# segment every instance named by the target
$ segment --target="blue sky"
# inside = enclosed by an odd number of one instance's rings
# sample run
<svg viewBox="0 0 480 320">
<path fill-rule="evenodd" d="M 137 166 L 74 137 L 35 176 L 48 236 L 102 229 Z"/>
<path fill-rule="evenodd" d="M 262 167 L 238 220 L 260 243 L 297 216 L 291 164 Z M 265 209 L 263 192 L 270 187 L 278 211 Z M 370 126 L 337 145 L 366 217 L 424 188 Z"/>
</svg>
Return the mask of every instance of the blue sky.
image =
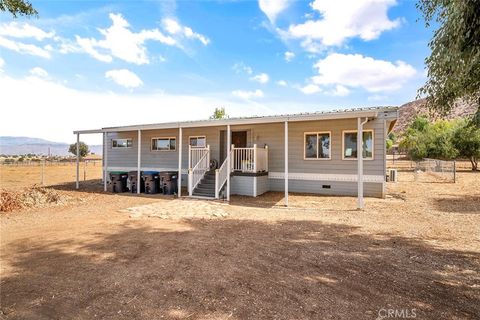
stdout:
<svg viewBox="0 0 480 320">
<path fill-rule="evenodd" d="M 0 135 L 23 135 L 68 142 L 73 141 L 72 130 L 118 125 L 207 118 L 216 106 L 224 106 L 231 116 L 241 116 L 288 113 L 379 105 L 400 105 L 415 98 L 417 89 L 425 81 L 424 58 L 430 53 L 427 45 L 432 33 L 425 28 L 413 1 L 376 0 L 364 1 L 321 0 L 303 1 L 276 0 L 242 1 L 104 1 L 32 1 L 39 12 L 39 18 L 13 18 L 5 13 L 0 13 L 0 83 L 3 101 L 8 103 L 8 108 L 1 108 L 6 120 L 0 129 Z M 100 141 L 100 137 L 87 137 L 86 141 L 92 143 Z"/>
</svg>

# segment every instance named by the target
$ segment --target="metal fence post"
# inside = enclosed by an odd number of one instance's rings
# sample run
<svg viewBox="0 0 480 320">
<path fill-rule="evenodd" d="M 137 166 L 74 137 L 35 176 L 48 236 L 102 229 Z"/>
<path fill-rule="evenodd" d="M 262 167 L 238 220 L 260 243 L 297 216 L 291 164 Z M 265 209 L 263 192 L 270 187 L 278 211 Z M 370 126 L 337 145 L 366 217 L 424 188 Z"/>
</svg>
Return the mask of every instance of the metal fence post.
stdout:
<svg viewBox="0 0 480 320">
<path fill-rule="evenodd" d="M 453 164 L 453 182 L 456 183 L 456 162 L 454 159 Z"/>
<path fill-rule="evenodd" d="M 43 160 L 42 162 L 41 175 L 41 184 L 43 187 L 44 183 L 44 177 L 45 161 L 47 160 Z"/>
</svg>

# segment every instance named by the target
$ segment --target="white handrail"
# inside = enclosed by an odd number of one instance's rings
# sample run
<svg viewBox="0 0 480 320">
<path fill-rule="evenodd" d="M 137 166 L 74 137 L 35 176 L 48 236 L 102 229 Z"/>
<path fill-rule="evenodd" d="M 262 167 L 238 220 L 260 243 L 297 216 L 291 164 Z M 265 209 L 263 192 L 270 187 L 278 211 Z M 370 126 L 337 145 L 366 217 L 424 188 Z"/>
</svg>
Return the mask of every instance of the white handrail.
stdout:
<svg viewBox="0 0 480 320">
<path fill-rule="evenodd" d="M 228 170 L 227 162 L 227 158 L 226 158 L 220 167 L 220 168 L 216 170 L 215 175 L 215 198 L 218 199 L 220 191 L 226 182 L 229 174 L 231 170 Z M 230 156 L 232 156 L 233 150 L 233 148 L 230 152 Z"/>
<path fill-rule="evenodd" d="M 194 164 L 193 168 L 189 168 L 189 195 L 192 196 L 194 190 L 203 178 L 210 167 L 210 147 L 208 144 L 206 148 L 190 148 L 190 160 L 191 164 Z M 197 157 L 201 154 L 200 158 Z"/>
</svg>

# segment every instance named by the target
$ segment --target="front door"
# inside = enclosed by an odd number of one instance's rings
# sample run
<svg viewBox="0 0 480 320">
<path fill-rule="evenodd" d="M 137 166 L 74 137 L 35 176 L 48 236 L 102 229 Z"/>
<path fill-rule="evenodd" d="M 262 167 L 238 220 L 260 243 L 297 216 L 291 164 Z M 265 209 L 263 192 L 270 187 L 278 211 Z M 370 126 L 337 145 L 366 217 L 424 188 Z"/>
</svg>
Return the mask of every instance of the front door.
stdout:
<svg viewBox="0 0 480 320">
<path fill-rule="evenodd" d="M 247 146 L 247 131 L 234 131 L 236 132 L 232 132 L 231 143 L 235 145 L 235 147 L 242 148 L 248 147 Z M 223 130 L 220 133 L 220 145 L 222 146 L 220 149 L 220 159 L 219 165 L 221 165 L 224 161 L 226 157 L 227 149 L 226 132 L 227 131 Z"/>
<path fill-rule="evenodd" d="M 233 143 L 236 148 L 246 148 L 247 146 L 247 132 L 245 131 L 234 131 L 236 132 L 232 132 L 232 145 Z"/>
</svg>

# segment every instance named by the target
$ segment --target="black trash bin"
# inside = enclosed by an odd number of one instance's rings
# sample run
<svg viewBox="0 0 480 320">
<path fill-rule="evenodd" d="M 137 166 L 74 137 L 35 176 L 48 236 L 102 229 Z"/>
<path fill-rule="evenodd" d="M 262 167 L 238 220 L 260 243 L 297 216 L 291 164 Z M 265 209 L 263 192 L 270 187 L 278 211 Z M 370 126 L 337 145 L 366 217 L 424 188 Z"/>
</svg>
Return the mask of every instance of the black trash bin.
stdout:
<svg viewBox="0 0 480 320">
<path fill-rule="evenodd" d="M 142 174 L 142 179 L 144 182 L 145 193 L 148 194 L 155 194 L 160 192 L 159 177 L 159 172 L 157 171 L 143 171 Z"/>
<path fill-rule="evenodd" d="M 120 193 L 128 191 L 127 186 L 127 182 L 128 174 L 127 172 L 119 171 L 111 171 L 113 172 L 109 172 L 110 180 L 109 184 L 108 185 L 108 191 L 111 192 L 116 193 Z"/>
<path fill-rule="evenodd" d="M 160 187 L 162 190 L 163 194 L 166 194 L 171 195 L 176 194 L 178 190 L 178 171 L 167 171 L 163 172 L 160 172 Z"/>
<path fill-rule="evenodd" d="M 145 190 L 145 185 L 144 181 L 141 177 L 142 175 L 142 171 L 140 171 L 140 183 L 137 182 L 138 175 L 137 174 L 138 171 L 130 171 L 128 175 L 128 179 L 130 184 L 129 189 L 131 193 L 137 193 L 137 186 L 140 185 L 140 191 L 142 194 Z"/>
</svg>

